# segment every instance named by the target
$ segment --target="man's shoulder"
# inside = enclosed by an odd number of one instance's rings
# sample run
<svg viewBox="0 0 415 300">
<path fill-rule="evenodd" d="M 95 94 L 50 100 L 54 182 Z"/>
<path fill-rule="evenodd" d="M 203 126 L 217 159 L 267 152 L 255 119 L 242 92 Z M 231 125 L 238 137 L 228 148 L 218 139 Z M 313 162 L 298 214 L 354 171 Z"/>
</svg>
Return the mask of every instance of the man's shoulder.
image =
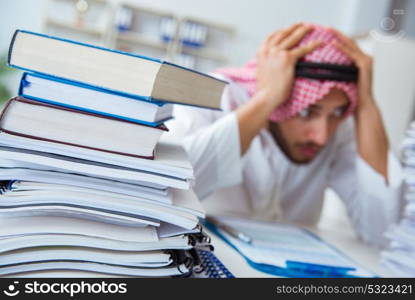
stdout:
<svg viewBox="0 0 415 300">
<path fill-rule="evenodd" d="M 248 91 L 244 86 L 228 77 L 222 74 L 216 73 L 209 73 L 213 76 L 224 81 L 228 82 L 224 90 L 222 98 L 222 110 L 234 110 L 235 106 L 239 106 L 248 101 L 249 97 Z"/>
</svg>

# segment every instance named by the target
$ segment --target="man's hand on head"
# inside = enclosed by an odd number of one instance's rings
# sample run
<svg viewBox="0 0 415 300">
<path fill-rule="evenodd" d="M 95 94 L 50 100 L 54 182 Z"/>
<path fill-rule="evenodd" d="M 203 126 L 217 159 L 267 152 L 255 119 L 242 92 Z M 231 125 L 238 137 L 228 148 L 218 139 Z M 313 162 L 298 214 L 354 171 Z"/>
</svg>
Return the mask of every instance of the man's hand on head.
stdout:
<svg viewBox="0 0 415 300">
<path fill-rule="evenodd" d="M 239 127 L 241 150 L 241 154 L 245 153 L 254 137 L 259 133 L 259 131 L 267 126 L 269 117 L 276 108 L 289 98 L 293 84 L 295 73 L 295 66 L 297 61 L 320 46 L 322 42 L 314 41 L 300 47 L 295 47 L 302 39 L 313 27 L 302 24 L 295 24 L 287 28 L 277 31 L 267 37 L 257 51 L 256 60 L 257 65 L 256 72 L 256 92 L 252 98 L 244 105 L 238 108 L 237 115 Z"/>
<path fill-rule="evenodd" d="M 333 44 L 340 50 L 350 57 L 359 70 L 358 83 L 357 82 L 358 90 L 358 95 L 357 110 L 361 110 L 366 107 L 374 105 L 374 99 L 372 89 L 373 60 L 373 58 L 362 51 L 354 40 L 346 36 L 340 32 L 332 28 L 329 28 L 336 34 L 340 41 L 334 41 Z"/>
<path fill-rule="evenodd" d="M 322 44 L 318 41 L 313 41 L 301 47 L 295 47 L 313 27 L 309 25 L 298 23 L 285 29 L 279 30 L 269 35 L 259 48 L 256 55 L 257 63 L 257 92 L 262 94 L 267 98 L 273 109 L 274 109 L 284 102 L 289 97 L 294 80 L 295 70 L 295 65 L 298 60 L 307 54 L 313 51 Z"/>
<path fill-rule="evenodd" d="M 342 51 L 352 59 L 359 70 L 359 74 L 357 86 L 358 90 L 358 100 L 355 115 L 358 151 L 360 155 L 368 164 L 385 178 L 385 182 L 388 182 L 388 154 L 389 144 L 380 111 L 373 97 L 372 86 L 373 61 L 372 57 L 366 54 L 360 49 L 355 41 L 334 29 L 330 29 L 338 36 L 340 42 L 335 42 L 335 46 Z"/>
</svg>

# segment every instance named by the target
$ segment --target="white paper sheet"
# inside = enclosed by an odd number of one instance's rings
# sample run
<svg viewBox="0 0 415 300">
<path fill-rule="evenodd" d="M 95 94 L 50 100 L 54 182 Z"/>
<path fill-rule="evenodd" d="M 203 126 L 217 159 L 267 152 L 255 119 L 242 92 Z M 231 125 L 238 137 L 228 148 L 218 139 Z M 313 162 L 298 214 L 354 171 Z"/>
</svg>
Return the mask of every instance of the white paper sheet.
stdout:
<svg viewBox="0 0 415 300">
<path fill-rule="evenodd" d="M 58 234 L 74 234 L 104 238 L 124 241 L 147 242 L 153 242 L 158 241 L 158 236 L 155 227 L 151 226 L 143 227 L 128 227 L 79 219 L 47 216 L 34 216 L 30 217 L 0 217 L 0 236 L 28 235 L 33 234 L 49 234 L 53 233 Z"/>
<path fill-rule="evenodd" d="M 231 218 L 218 218 L 223 222 L 229 225 L 236 230 L 244 233 L 252 238 L 252 244 L 246 243 L 232 236 L 223 230 L 219 229 L 220 232 L 247 257 L 254 262 L 262 264 L 266 264 L 287 268 L 287 261 L 291 261 L 312 264 L 322 265 L 341 268 L 356 268 L 353 274 L 363 276 L 371 276 L 372 274 L 360 267 L 350 259 L 342 254 L 326 243 L 302 228 L 284 224 L 260 222 Z"/>
</svg>

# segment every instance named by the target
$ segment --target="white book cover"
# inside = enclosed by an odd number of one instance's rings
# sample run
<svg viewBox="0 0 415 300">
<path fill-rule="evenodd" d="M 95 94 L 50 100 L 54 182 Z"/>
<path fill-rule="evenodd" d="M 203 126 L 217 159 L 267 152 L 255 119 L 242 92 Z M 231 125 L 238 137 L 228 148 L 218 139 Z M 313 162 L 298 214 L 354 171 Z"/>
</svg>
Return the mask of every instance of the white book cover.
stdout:
<svg viewBox="0 0 415 300">
<path fill-rule="evenodd" d="M 0 164 L 1 168 L 0 177 L 1 180 L 21 180 L 73 185 L 80 186 L 84 186 L 94 188 L 98 186 L 100 190 L 103 186 L 111 190 L 115 185 L 124 192 L 137 189 L 144 190 L 147 192 L 165 196 L 169 194 L 169 188 L 165 186 L 156 183 L 140 181 L 130 182 L 126 180 L 121 181 L 113 178 L 104 178 L 101 176 L 95 176 L 71 172 L 39 164 L 23 161 L 0 158 Z M 10 155 L 10 151 L 5 151 L 6 155 Z M 2 149 L 0 145 L 0 152 Z"/>
<path fill-rule="evenodd" d="M 201 212 L 194 211 L 188 208 L 186 209 L 177 206 L 164 204 L 159 202 L 127 196 L 115 197 L 100 195 L 90 193 L 71 191 L 64 191 L 34 190 L 33 191 L 7 192 L 1 196 L 0 207 L 11 209 L 25 207 L 31 207 L 34 212 L 40 207 L 45 206 L 56 205 L 72 207 L 74 206 L 78 207 L 110 211 L 121 214 L 127 214 L 140 216 L 174 224 L 183 228 L 192 229 L 198 224 L 198 218 L 196 214 L 200 214 Z M 189 198 L 191 206 L 193 201 Z M 185 193 L 191 193 L 190 190 Z"/>
<path fill-rule="evenodd" d="M 30 263 L 51 261 L 82 261 L 106 264 L 131 267 L 143 267 L 156 268 L 168 266 L 173 262 L 170 254 L 166 253 L 162 250 L 144 251 L 121 251 L 98 249 L 92 248 L 55 246 L 53 247 L 34 247 L 15 250 L 7 252 L 1 254 L 0 264 L 0 268 L 4 266 L 16 264 Z"/>
<path fill-rule="evenodd" d="M 96 151 L 89 149 L 82 149 L 78 147 L 31 139 L 18 136 L 2 135 L 0 138 L 0 144 L 7 146 L 55 154 L 114 165 L 134 169 L 156 173 L 163 175 L 176 177 L 184 179 L 193 179 L 193 169 L 185 151 L 178 141 L 174 140 L 170 137 L 161 138 L 155 149 L 155 160 L 123 156 L 115 154 Z"/>
<path fill-rule="evenodd" d="M 134 268 L 87 262 L 75 262 L 54 261 L 50 262 L 45 262 L 26 264 L 4 267 L 0 268 L 0 276 L 31 272 L 46 271 L 57 270 L 61 271 L 65 270 L 82 271 L 92 272 L 115 275 L 142 277 L 156 277 L 179 276 L 188 273 L 190 270 L 183 264 L 177 266 L 175 265 L 162 268 L 146 268 L 140 267 Z"/>
<path fill-rule="evenodd" d="M 156 201 L 167 204 L 173 204 L 173 189 L 169 188 L 165 190 L 161 190 L 140 186 L 136 186 L 129 184 L 117 184 L 116 182 L 112 182 L 108 180 L 103 184 L 97 184 L 95 185 L 84 183 L 85 178 L 77 176 L 75 181 L 65 181 L 57 184 L 52 175 L 50 181 L 42 180 L 44 181 L 35 181 L 15 180 L 11 182 L 9 186 L 11 191 L 49 190 L 63 191 L 70 190 L 82 192 L 82 191 L 96 194 L 107 195 L 111 195 L 115 197 L 125 196 L 132 197 L 130 196 Z M 13 177 L 17 179 L 21 177 Z M 36 180 L 39 180 L 35 177 Z"/>
<path fill-rule="evenodd" d="M 188 177 L 177 177 L 163 173 L 158 173 L 158 170 L 149 171 L 147 170 L 135 169 L 97 162 L 67 156 L 52 154 L 44 152 L 40 149 L 36 151 L 18 148 L 0 147 L 0 157 L 8 160 L 20 162 L 22 167 L 26 163 L 38 166 L 35 168 L 71 173 L 84 174 L 90 176 L 116 180 L 131 183 L 141 184 L 144 183 L 152 184 L 183 189 L 189 189 L 192 180 Z M 0 138 L 0 144 L 2 139 Z"/>
</svg>

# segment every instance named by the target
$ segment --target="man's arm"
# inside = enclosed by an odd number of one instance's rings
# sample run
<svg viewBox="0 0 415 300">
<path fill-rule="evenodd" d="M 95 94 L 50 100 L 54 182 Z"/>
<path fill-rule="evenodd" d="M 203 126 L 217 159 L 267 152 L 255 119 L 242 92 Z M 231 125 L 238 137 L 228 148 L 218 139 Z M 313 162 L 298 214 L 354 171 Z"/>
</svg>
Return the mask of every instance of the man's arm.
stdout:
<svg viewBox="0 0 415 300">
<path fill-rule="evenodd" d="M 342 124 L 338 131 L 336 138 L 335 149 L 331 164 L 330 172 L 328 176 L 328 186 L 333 189 L 345 205 L 352 224 L 356 232 L 362 239 L 370 244 L 381 246 L 387 245 L 388 241 L 384 235 L 385 231 L 393 224 L 398 222 L 404 202 L 402 195 L 403 186 L 401 178 L 402 174 L 402 169 L 400 163 L 394 155 L 388 154 L 388 172 L 391 177 L 388 185 L 385 181 L 384 178 L 380 173 L 375 171 L 361 156 L 358 152 L 356 122 L 350 118 Z"/>
<path fill-rule="evenodd" d="M 389 146 L 382 119 L 380 112 L 373 98 L 368 100 L 366 104 L 358 109 L 355 116 L 356 124 L 357 144 L 359 153 L 364 160 L 373 168 L 385 177 L 386 182 L 388 182 L 387 158 L 388 156 Z"/>
<path fill-rule="evenodd" d="M 355 115 L 357 147 L 360 156 L 374 169 L 384 177 L 386 182 L 388 182 L 387 171 L 389 145 L 380 111 L 376 104 L 372 90 L 372 82 L 373 58 L 365 54 L 358 46 L 356 42 L 333 29 L 331 30 L 335 31 L 341 42 L 334 43 L 339 49 L 352 58 L 359 70 L 358 89 L 358 101 Z"/>
</svg>

